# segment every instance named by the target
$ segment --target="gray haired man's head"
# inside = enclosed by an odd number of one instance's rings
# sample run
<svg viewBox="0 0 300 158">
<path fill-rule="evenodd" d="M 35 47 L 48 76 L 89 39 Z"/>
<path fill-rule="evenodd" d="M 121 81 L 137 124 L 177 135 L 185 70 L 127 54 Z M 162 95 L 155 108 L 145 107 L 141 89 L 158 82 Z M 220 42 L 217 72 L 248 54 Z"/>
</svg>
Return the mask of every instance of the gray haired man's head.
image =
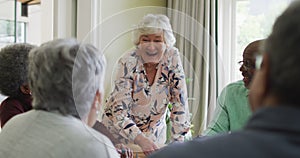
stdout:
<svg viewBox="0 0 300 158">
<path fill-rule="evenodd" d="M 265 52 L 269 54 L 270 62 L 270 70 L 269 77 L 268 86 L 271 92 L 276 95 L 281 102 L 292 104 L 300 104 L 299 96 L 300 92 L 300 19 L 300 1 L 294 1 L 282 15 L 278 17 L 273 27 L 273 30 L 271 34 L 268 38 L 265 43 Z"/>
</svg>

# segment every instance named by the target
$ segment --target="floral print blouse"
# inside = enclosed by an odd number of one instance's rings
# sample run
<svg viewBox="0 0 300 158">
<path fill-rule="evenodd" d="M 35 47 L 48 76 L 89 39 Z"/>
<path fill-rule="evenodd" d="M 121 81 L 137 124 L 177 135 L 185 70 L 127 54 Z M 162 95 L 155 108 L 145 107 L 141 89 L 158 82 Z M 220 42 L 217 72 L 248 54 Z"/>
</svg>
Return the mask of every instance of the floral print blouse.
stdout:
<svg viewBox="0 0 300 158">
<path fill-rule="evenodd" d="M 170 119 L 172 124 L 171 133 L 172 141 L 184 141 L 184 136 L 188 131 L 190 127 L 189 111 L 188 107 L 185 77 L 178 50 L 172 46 L 165 51 L 162 58 L 157 67 L 157 72 L 153 84 L 149 85 L 146 72 L 141 57 L 137 55 L 136 51 L 132 51 L 124 55 L 118 62 L 118 66 L 114 89 L 110 96 L 106 101 L 106 106 L 102 121 L 111 133 L 124 144 L 133 143 L 133 141 L 138 134 L 142 134 L 157 144 L 164 144 L 166 141 L 166 133 L 167 128 L 165 119 L 167 112 L 168 104 L 172 103 L 172 109 L 170 115 Z"/>
</svg>

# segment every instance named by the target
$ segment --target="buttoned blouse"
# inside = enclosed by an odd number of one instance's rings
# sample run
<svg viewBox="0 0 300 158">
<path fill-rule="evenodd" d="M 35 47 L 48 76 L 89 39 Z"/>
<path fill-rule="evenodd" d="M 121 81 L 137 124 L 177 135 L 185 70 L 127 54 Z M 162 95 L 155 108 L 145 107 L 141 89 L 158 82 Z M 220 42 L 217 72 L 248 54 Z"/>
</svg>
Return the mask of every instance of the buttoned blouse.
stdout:
<svg viewBox="0 0 300 158">
<path fill-rule="evenodd" d="M 132 143 L 135 138 L 138 134 L 143 134 L 156 143 L 160 144 L 164 144 L 166 140 L 166 121 L 165 121 L 168 108 L 168 104 L 172 104 L 170 119 L 172 123 L 171 134 L 173 141 L 183 141 L 184 135 L 188 132 L 190 125 L 185 77 L 178 49 L 171 47 L 164 52 L 162 58 L 156 68 L 157 70 L 153 84 L 150 85 L 147 78 L 147 74 L 144 67 L 142 59 L 135 50 L 126 53 L 118 62 L 118 66 L 116 74 L 115 87 L 106 102 L 105 114 L 103 116 L 103 123 L 113 134 L 125 144 Z"/>
</svg>

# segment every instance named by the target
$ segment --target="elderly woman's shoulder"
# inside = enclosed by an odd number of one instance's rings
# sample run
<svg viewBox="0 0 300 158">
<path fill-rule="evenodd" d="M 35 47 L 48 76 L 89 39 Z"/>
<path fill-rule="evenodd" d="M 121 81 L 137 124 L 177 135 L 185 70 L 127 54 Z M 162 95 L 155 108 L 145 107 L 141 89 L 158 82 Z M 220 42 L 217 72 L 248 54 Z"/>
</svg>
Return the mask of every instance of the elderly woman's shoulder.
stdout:
<svg viewBox="0 0 300 158">
<path fill-rule="evenodd" d="M 123 54 L 122 55 L 119 60 L 119 62 L 124 63 L 132 62 L 136 62 L 137 58 L 136 51 L 135 50 L 132 50 L 128 51 Z"/>
<path fill-rule="evenodd" d="M 166 55 L 171 56 L 176 56 L 180 54 L 178 48 L 174 47 L 168 47 L 166 51 Z"/>
</svg>

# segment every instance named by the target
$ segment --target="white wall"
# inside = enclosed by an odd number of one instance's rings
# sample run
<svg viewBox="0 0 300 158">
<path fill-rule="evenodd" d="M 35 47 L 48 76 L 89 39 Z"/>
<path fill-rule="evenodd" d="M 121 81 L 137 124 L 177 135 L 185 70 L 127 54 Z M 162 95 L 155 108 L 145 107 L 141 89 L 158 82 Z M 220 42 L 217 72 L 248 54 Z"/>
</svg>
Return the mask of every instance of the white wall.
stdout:
<svg viewBox="0 0 300 158">
<path fill-rule="evenodd" d="M 42 0 L 41 3 L 41 31 L 42 33 L 41 38 L 41 42 L 43 43 L 54 39 L 61 38 L 75 38 L 76 36 L 75 27 L 76 29 L 76 12 L 75 14 L 76 6 L 76 0 Z M 77 0 L 80 1 L 85 1 L 83 0 Z"/>
<path fill-rule="evenodd" d="M 42 33 L 41 16 L 41 6 L 39 5 L 32 5 L 28 7 L 28 16 L 27 31 L 27 35 L 26 33 L 27 40 L 26 42 L 31 44 L 40 45 L 41 43 Z"/>
</svg>

